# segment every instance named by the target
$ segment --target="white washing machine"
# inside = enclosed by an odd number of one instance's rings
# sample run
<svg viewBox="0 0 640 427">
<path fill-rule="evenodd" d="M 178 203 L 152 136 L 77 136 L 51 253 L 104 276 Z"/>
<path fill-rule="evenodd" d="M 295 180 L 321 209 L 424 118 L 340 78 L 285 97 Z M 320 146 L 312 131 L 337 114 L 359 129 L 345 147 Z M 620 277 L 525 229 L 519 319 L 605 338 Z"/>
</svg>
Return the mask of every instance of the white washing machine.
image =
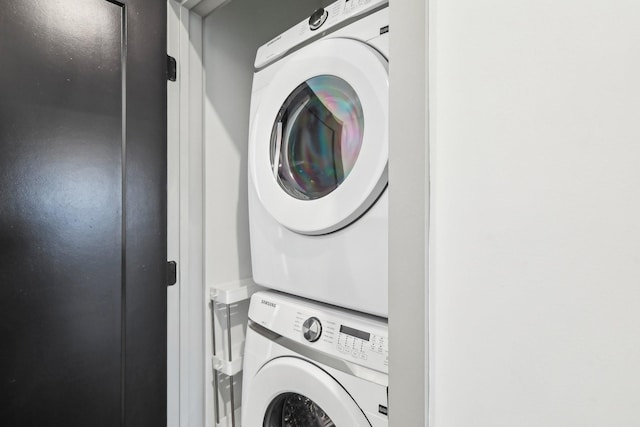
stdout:
<svg viewBox="0 0 640 427">
<path fill-rule="evenodd" d="M 257 53 L 252 93 L 249 144 L 249 173 L 248 182 L 251 247 L 254 280 L 259 284 L 293 294 L 385 317 L 387 313 L 388 218 L 387 181 L 388 146 L 388 9 L 386 0 L 339 0 L 262 46 Z"/>
<path fill-rule="evenodd" d="M 249 318 L 244 357 L 242 412 L 242 426 L 247 427 L 345 427 L 388 427 L 388 327 L 385 319 L 335 307 L 276 292 L 258 292 L 252 296 L 249 312 Z"/>
</svg>

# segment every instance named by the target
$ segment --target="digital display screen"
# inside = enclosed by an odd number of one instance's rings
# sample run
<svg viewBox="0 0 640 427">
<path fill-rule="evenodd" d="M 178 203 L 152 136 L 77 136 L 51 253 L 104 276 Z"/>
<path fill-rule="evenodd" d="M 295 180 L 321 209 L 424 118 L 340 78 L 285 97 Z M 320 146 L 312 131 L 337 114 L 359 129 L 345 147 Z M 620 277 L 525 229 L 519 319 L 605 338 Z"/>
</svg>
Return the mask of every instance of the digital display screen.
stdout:
<svg viewBox="0 0 640 427">
<path fill-rule="evenodd" d="M 370 333 L 369 333 L 352 328 L 342 325 L 340 327 L 340 333 L 342 333 L 367 341 L 371 340 L 370 339 Z"/>
</svg>

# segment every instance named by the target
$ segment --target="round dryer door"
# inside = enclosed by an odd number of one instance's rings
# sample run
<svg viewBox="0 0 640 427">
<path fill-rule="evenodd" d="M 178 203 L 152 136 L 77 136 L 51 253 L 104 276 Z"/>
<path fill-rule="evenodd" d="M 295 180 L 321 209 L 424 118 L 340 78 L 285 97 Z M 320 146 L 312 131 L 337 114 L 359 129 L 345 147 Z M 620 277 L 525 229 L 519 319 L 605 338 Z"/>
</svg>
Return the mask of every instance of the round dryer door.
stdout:
<svg viewBox="0 0 640 427">
<path fill-rule="evenodd" d="M 245 392 L 246 396 L 243 424 L 249 426 L 280 427 L 296 427 L 300 426 L 311 427 L 370 427 L 368 420 L 347 391 L 327 373 L 315 365 L 294 357 L 280 357 L 269 362 L 259 370 L 251 383 L 250 389 Z"/>
<path fill-rule="evenodd" d="M 350 39 L 333 38 L 318 41 L 289 56 L 264 91 L 252 125 L 249 149 L 249 168 L 259 199 L 269 213 L 282 225 L 298 233 L 313 235 L 330 233 L 346 226 L 358 218 L 377 200 L 387 183 L 388 141 L 388 62 L 380 53 L 367 44 Z"/>
</svg>

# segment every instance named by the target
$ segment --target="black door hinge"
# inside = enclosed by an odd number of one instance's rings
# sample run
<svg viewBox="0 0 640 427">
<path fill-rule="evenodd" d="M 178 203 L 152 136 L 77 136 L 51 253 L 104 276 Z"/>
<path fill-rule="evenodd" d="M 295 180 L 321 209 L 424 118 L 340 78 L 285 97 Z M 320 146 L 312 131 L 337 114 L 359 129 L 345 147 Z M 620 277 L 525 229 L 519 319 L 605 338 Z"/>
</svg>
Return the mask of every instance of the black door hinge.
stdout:
<svg viewBox="0 0 640 427">
<path fill-rule="evenodd" d="M 170 81 L 176 81 L 177 77 L 177 62 L 175 58 L 169 55 L 167 55 L 167 79 Z"/>
<path fill-rule="evenodd" d="M 174 261 L 168 261 L 167 264 L 166 278 L 167 282 L 167 286 L 172 286 L 176 284 L 177 280 L 177 263 Z"/>
</svg>

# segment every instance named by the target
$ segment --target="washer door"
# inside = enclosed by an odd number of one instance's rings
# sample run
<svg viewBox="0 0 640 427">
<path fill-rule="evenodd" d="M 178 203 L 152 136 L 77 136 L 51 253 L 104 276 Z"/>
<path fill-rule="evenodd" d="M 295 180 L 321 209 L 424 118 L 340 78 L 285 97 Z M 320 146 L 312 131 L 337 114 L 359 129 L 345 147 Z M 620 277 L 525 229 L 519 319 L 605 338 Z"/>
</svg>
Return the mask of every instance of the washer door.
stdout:
<svg viewBox="0 0 640 427">
<path fill-rule="evenodd" d="M 249 168 L 258 197 L 268 212 L 282 225 L 298 233 L 313 235 L 326 234 L 347 226 L 365 212 L 376 200 L 387 184 L 388 141 L 388 62 L 379 52 L 364 43 L 350 39 L 333 38 L 318 41 L 291 55 L 283 64 L 274 78 L 264 90 L 252 124 L 249 148 Z"/>
<path fill-rule="evenodd" d="M 247 399 L 242 403 L 245 407 L 243 424 L 250 426 L 277 427 L 345 427 L 371 427 L 361 410 L 351 397 L 333 377 L 313 364 L 294 357 L 282 357 L 270 361 L 259 370 L 251 383 L 250 389 L 246 391 Z"/>
</svg>

